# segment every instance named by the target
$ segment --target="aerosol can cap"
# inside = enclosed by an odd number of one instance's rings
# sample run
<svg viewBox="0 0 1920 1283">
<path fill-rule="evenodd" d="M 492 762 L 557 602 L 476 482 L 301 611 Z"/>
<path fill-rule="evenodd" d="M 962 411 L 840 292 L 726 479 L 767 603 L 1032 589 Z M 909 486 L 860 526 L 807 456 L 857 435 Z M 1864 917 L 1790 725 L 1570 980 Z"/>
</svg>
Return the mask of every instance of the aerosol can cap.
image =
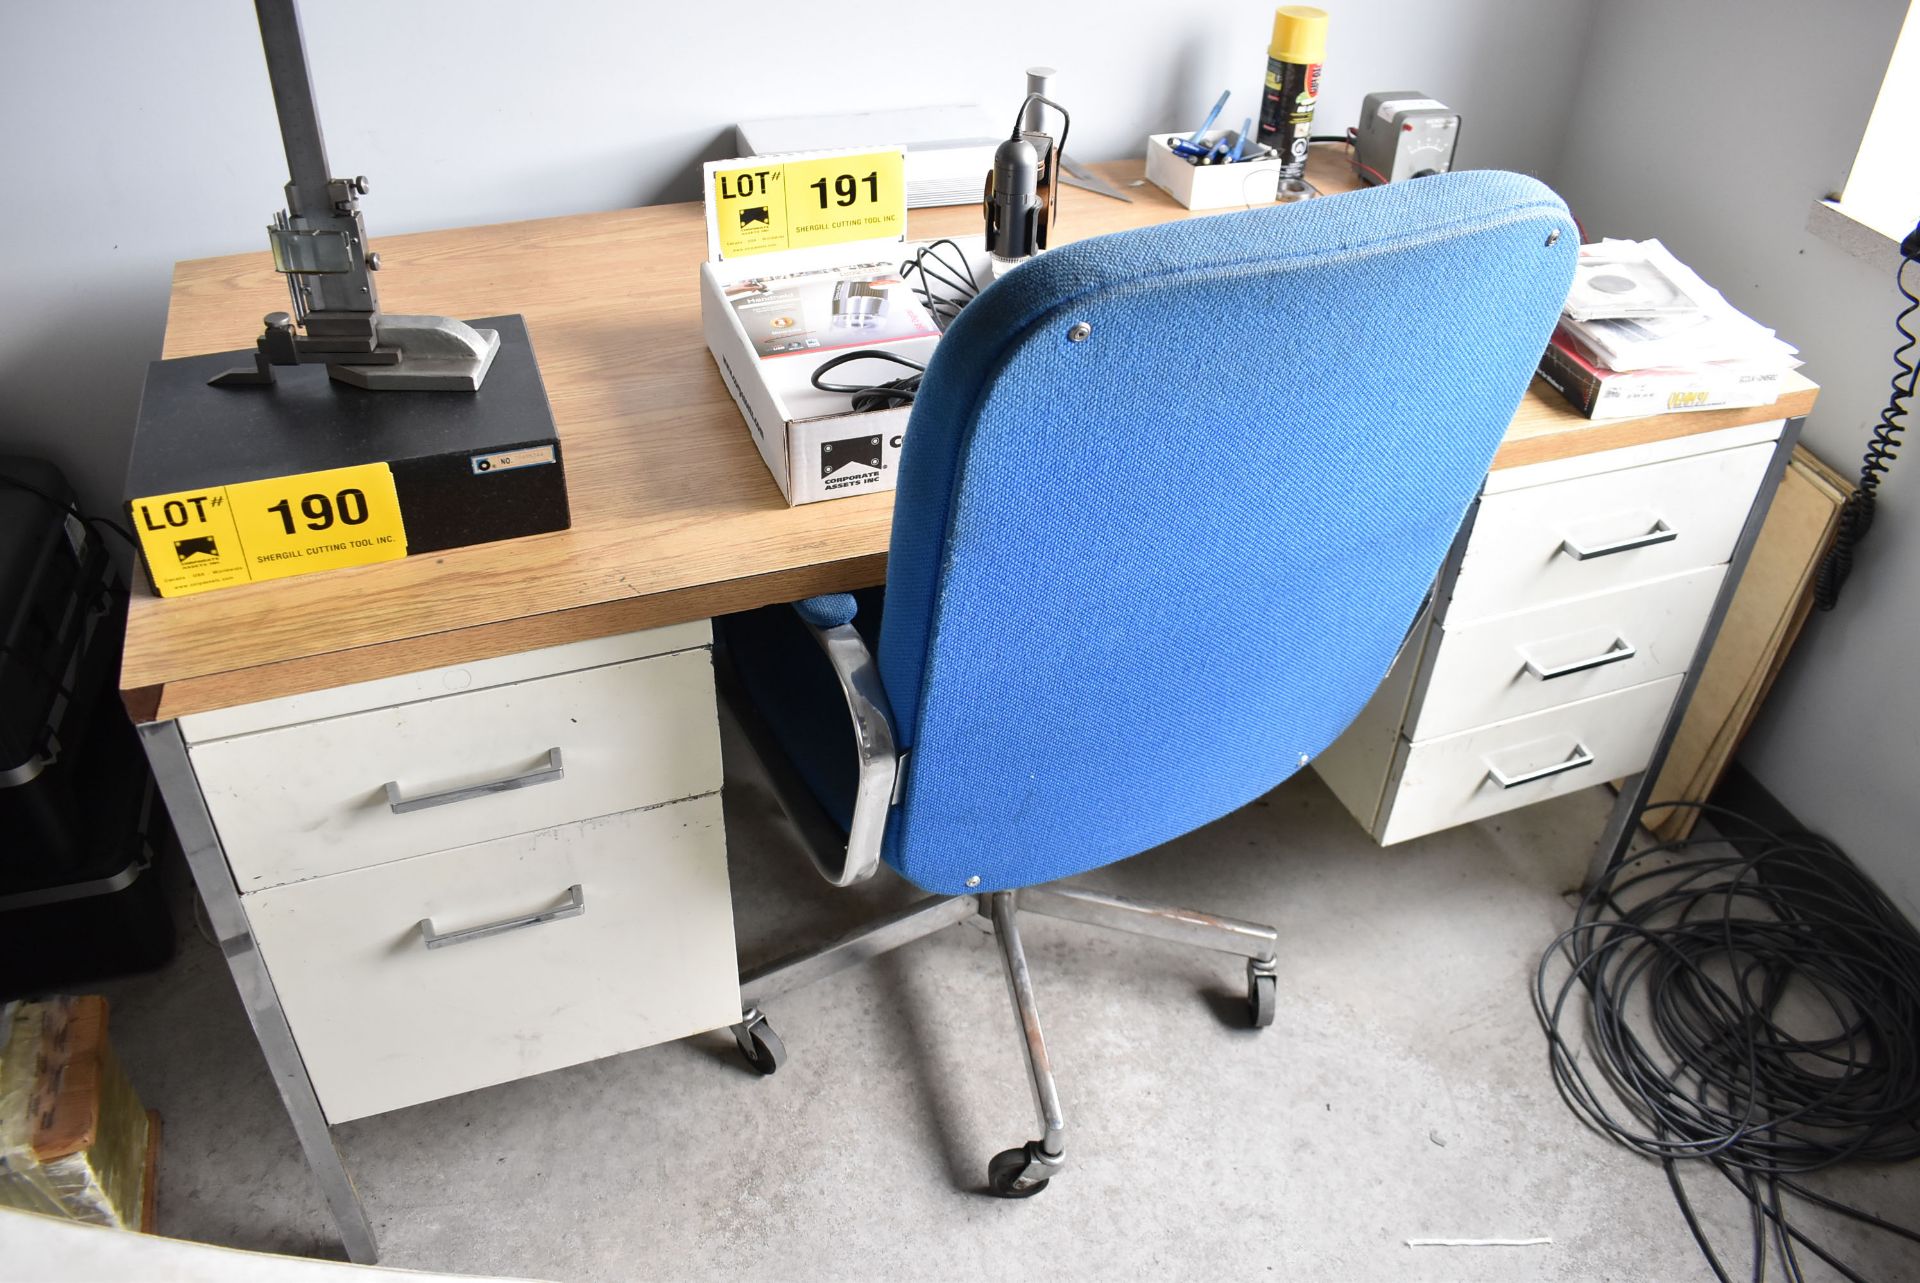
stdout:
<svg viewBox="0 0 1920 1283">
<path fill-rule="evenodd" d="M 1318 64 L 1324 62 L 1328 16 L 1321 8 L 1299 5 L 1284 5 L 1276 8 L 1269 56 L 1276 60 L 1297 64 Z"/>
</svg>

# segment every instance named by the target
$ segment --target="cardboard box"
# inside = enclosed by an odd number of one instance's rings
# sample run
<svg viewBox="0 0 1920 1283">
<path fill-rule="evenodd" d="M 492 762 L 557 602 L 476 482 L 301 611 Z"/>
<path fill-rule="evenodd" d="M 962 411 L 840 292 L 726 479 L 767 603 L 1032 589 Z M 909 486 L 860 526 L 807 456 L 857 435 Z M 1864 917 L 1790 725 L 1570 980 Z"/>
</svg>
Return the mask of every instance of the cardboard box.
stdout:
<svg viewBox="0 0 1920 1283">
<path fill-rule="evenodd" d="M 1279 157 L 1231 164 L 1195 165 L 1171 150 L 1171 141 L 1188 136 L 1184 133 L 1148 135 L 1146 177 L 1185 207 L 1193 210 L 1253 207 L 1276 202 L 1284 159 Z M 1210 143 L 1220 136 L 1218 132 L 1203 136 L 1202 143 Z M 1299 179 L 1305 189 L 1300 196 L 1317 194 Z"/>
<path fill-rule="evenodd" d="M 802 317 L 789 330 L 804 347 L 768 354 L 769 335 L 752 310 L 738 306 L 746 282 L 767 282 L 777 290 L 780 278 L 844 268 L 857 277 L 876 265 L 900 266 L 911 259 L 918 244 L 862 242 L 841 246 L 701 264 L 700 279 L 703 331 L 712 356 L 783 496 L 793 505 L 893 488 L 911 405 L 856 413 L 847 394 L 824 392 L 812 386 L 812 374 L 826 361 L 869 346 L 924 365 L 937 345 L 937 332 L 895 338 L 875 337 L 870 329 L 834 331 Z M 828 375 L 830 381 L 852 384 L 880 383 L 911 375 L 912 371 L 888 361 L 851 362 Z M 981 237 L 960 240 L 982 286 L 990 280 Z M 910 295 L 911 286 L 895 285 L 895 296 Z"/>
<path fill-rule="evenodd" d="M 98 995 L 0 1003 L 0 1207 L 14 1207 L 113 1228 L 151 1229 L 159 1127 L 157 1115 L 143 1109 L 107 1039 L 107 1002 Z"/>
<path fill-rule="evenodd" d="M 702 326 L 711 354 L 782 494 L 792 505 L 893 488 L 911 405 L 862 412 L 853 410 L 850 395 L 815 388 L 812 375 L 832 359 L 869 347 L 924 366 L 938 341 L 938 328 L 904 277 L 919 245 L 907 243 L 904 153 L 897 148 L 869 153 L 814 153 L 707 163 L 706 206 L 709 258 L 700 267 Z M 851 362 L 832 371 L 829 382 L 874 386 L 913 375 L 913 370 L 886 360 Z M 981 236 L 957 240 L 982 288 L 991 280 Z"/>
<path fill-rule="evenodd" d="M 791 505 L 892 487 L 910 407 L 855 413 L 846 395 L 821 392 L 810 385 L 811 374 L 825 361 L 852 349 L 831 345 L 816 355 L 811 351 L 763 357 L 734 303 L 741 284 L 799 270 L 797 253 L 701 265 L 701 317 L 708 346 L 772 476 Z M 899 253 L 900 245 L 887 242 L 881 250 L 868 243 L 836 248 L 818 267 L 869 265 L 877 252 Z M 911 373 L 890 363 L 860 362 L 835 372 L 848 381 L 883 381 Z M 886 350 L 922 364 L 930 356 L 935 340 L 927 337 L 887 342 Z"/>
</svg>

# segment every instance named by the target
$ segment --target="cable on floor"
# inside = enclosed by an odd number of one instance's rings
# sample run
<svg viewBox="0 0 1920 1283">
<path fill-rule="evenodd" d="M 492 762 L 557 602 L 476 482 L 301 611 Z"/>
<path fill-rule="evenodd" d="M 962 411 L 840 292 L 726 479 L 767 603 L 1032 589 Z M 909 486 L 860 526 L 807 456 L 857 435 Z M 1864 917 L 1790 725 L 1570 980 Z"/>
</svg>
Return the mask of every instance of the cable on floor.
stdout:
<svg viewBox="0 0 1920 1283">
<path fill-rule="evenodd" d="M 1573 924 L 1545 951 L 1536 974 L 1532 1002 L 1548 1042 L 1555 1088 L 1587 1127 L 1661 1164 L 1682 1215 L 1717 1279 L 1732 1283 L 1724 1258 L 1741 1249 L 1712 1243 L 1681 1175 L 1683 1163 L 1712 1168 L 1749 1204 L 1748 1278 L 1764 1282 L 1771 1259 L 1790 1283 L 1801 1283 L 1803 1251 L 1851 1281 L 1868 1277 L 1814 1237 L 1808 1206 L 1920 1244 L 1920 1233 L 1818 1192 L 1804 1179 L 1846 1163 L 1902 1162 L 1920 1156 L 1920 934 L 1840 850 L 1821 839 L 1782 837 L 1723 807 L 1674 803 L 1698 809 L 1754 855 L 1717 836 L 1658 844 L 1621 862 L 1583 897 Z"/>
</svg>

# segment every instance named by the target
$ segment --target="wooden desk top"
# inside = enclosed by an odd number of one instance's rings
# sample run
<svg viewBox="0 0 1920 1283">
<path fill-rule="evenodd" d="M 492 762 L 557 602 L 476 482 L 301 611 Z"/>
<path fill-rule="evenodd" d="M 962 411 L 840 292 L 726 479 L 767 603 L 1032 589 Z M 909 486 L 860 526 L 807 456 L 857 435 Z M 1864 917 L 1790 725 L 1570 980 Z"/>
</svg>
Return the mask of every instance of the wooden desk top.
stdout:
<svg viewBox="0 0 1920 1283">
<path fill-rule="evenodd" d="M 696 280 L 706 246 L 701 205 L 681 204 L 380 238 L 382 303 L 391 311 L 473 316 L 518 312 L 526 317 L 563 443 L 574 524 L 568 531 L 166 600 L 135 590 L 120 681 L 134 719 L 146 721 L 707 616 L 883 581 L 893 494 L 871 494 L 789 508 L 766 469 L 704 346 Z M 1807 412 L 1818 389 L 1796 375 L 1776 406 L 1591 424 L 1536 379 L 1495 461 L 1497 469 Z M 285 308 L 285 287 L 264 251 L 177 264 L 163 354 L 171 358 L 249 347 L 264 313 Z M 1062 234 L 1078 238 L 1189 216 L 1158 188 L 1127 186 L 1143 169 L 1136 160 L 1099 167 L 1134 199 L 1130 205 L 1066 186 L 1060 201 Z M 978 234 L 975 206 L 912 211 L 911 237 Z M 1317 147 L 1308 174 L 1326 192 L 1354 185 L 1337 147 Z"/>
</svg>

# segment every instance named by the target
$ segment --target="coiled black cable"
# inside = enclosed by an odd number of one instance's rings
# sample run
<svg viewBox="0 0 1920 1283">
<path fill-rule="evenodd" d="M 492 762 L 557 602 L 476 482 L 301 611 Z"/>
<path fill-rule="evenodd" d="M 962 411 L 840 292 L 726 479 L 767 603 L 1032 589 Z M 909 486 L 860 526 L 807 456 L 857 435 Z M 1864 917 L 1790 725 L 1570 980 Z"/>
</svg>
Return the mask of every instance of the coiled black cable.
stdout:
<svg viewBox="0 0 1920 1283">
<path fill-rule="evenodd" d="M 1919 372 L 1911 355 L 1917 340 L 1907 323 L 1920 306 L 1920 298 L 1906 285 L 1906 268 L 1920 256 L 1920 224 L 1901 246 L 1902 257 L 1895 270 L 1895 285 L 1908 304 L 1896 317 L 1895 327 L 1905 340 L 1894 352 L 1895 370 L 1889 400 L 1872 432 L 1856 488 L 1841 511 L 1834 545 L 1820 566 L 1815 578 L 1814 603 L 1821 611 L 1830 611 L 1837 605 L 1841 591 L 1852 570 L 1854 550 L 1863 541 L 1873 523 L 1880 479 L 1886 474 L 1902 442 L 1908 401 L 1914 396 Z"/>
<path fill-rule="evenodd" d="M 809 380 L 815 389 L 852 396 L 852 409 L 857 412 L 898 408 L 913 403 L 925 365 L 878 348 L 850 352 L 826 361 L 814 370 Z M 951 239 L 943 238 L 919 247 L 911 259 L 900 266 L 901 281 L 909 283 L 916 274 L 920 280 L 910 286 L 926 307 L 941 332 L 979 292 L 980 286 L 963 248 Z M 823 376 L 834 369 L 854 361 L 869 359 L 889 361 L 915 371 L 911 375 L 876 384 L 850 384 L 826 381 Z"/>
<path fill-rule="evenodd" d="M 920 279 L 912 287 L 942 331 L 980 291 L 981 287 L 965 250 L 951 238 L 942 238 L 918 247 L 912 257 L 900 266 L 900 277 L 908 283 L 916 274 Z"/>
<path fill-rule="evenodd" d="M 1787 840 L 1721 808 L 1702 807 L 1719 825 L 1759 851 L 1747 856 L 1717 837 L 1659 844 L 1622 862 L 1584 896 L 1573 925 L 1546 950 L 1536 974 L 1532 1002 L 1548 1043 L 1555 1086 L 1571 1110 L 1591 1129 L 1662 1164 L 1683 1217 L 1717 1279 L 1731 1281 L 1681 1179 L 1682 1161 L 1705 1162 L 1731 1183 L 1751 1206 L 1750 1278 L 1764 1281 L 1770 1256 L 1798 1283 L 1803 1249 L 1850 1281 L 1867 1278 L 1812 1236 L 1797 1201 L 1920 1244 L 1920 1233 L 1834 1199 L 1799 1179 L 1849 1161 L 1894 1162 L 1920 1157 L 1920 933 L 1840 851 L 1821 840 Z M 1572 1035 L 1584 1015 L 1585 1037 Z"/>
<path fill-rule="evenodd" d="M 851 395 L 853 411 L 859 412 L 895 408 L 910 404 L 914 401 L 925 365 L 882 349 L 863 349 L 830 359 L 815 369 L 810 377 L 811 384 L 818 390 Z M 845 384 L 826 381 L 823 376 L 835 369 L 852 361 L 879 360 L 891 362 L 914 371 L 911 375 L 877 384 Z"/>
</svg>

